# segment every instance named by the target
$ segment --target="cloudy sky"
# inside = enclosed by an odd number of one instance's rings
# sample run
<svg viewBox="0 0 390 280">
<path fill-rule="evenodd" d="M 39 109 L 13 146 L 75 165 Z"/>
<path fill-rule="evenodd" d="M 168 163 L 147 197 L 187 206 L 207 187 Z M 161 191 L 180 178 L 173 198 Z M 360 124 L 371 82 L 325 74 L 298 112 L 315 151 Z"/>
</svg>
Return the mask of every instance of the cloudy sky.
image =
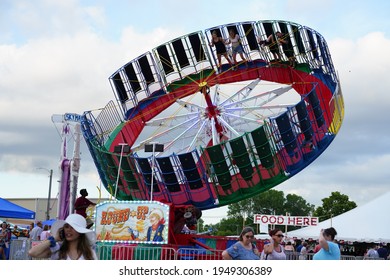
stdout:
<svg viewBox="0 0 390 280">
<path fill-rule="evenodd" d="M 390 190 L 390 127 L 388 123 L 390 119 L 390 21 L 388 17 L 390 1 L 311 1 L 307 0 L 289 1 L 226 1 L 197 1 L 157 0 L 141 1 L 135 0 L 97 1 L 0 0 L 0 197 L 7 198 L 31 197 L 46 198 L 48 190 L 48 169 L 54 169 L 52 197 L 57 193 L 58 168 L 61 146 L 58 126 L 51 121 L 52 115 L 72 112 L 80 114 L 87 110 L 97 110 L 115 98 L 107 79 L 110 75 L 127 62 L 163 43 L 185 34 L 218 25 L 236 22 L 275 19 L 290 21 L 313 28 L 324 36 L 327 41 L 334 64 L 340 77 L 345 103 L 345 118 L 340 132 L 329 148 L 312 165 L 275 189 L 300 195 L 310 203 L 320 205 L 322 200 L 336 190 L 347 195 L 360 206 Z M 83 143 L 79 185 L 88 189 L 91 197 L 97 197 L 100 181 L 88 151 Z M 205 217 L 223 217 L 222 211 L 217 209 L 206 212 Z M 102 191 L 103 198 L 108 197 L 108 192 Z"/>
</svg>

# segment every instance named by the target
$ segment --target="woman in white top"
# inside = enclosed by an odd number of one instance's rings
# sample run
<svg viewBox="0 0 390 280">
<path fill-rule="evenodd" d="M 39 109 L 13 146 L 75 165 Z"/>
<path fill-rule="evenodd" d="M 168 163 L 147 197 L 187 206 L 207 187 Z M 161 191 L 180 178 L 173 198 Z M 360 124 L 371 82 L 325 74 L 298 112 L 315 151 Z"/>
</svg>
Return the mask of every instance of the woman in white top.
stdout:
<svg viewBox="0 0 390 280">
<path fill-rule="evenodd" d="M 242 60 L 246 65 L 247 67 L 247 61 L 245 57 L 244 56 L 244 52 L 239 35 L 237 34 L 236 33 L 234 29 L 230 29 L 229 32 L 229 42 L 231 43 L 232 51 L 232 56 L 234 65 L 237 66 L 237 59 L 236 61 L 237 54 L 239 54 Z"/>
<path fill-rule="evenodd" d="M 47 239 L 50 235 L 49 227 L 48 225 L 44 225 L 44 227 L 42 233 L 40 235 L 40 240 L 43 241 Z"/>
<path fill-rule="evenodd" d="M 269 260 L 286 260 L 286 254 L 285 254 L 283 246 L 281 244 L 284 237 L 283 232 L 278 229 L 274 229 L 269 232 L 269 234 L 271 238 L 271 242 L 270 243 L 265 245 L 262 254 L 262 258 L 260 259 Z"/>
<path fill-rule="evenodd" d="M 307 258 L 308 251 L 307 250 L 308 243 L 305 240 L 302 244 L 302 248 L 301 248 L 299 256 L 299 260 L 306 260 Z"/>
<path fill-rule="evenodd" d="M 97 258 L 96 254 L 93 248 L 96 239 L 95 232 L 87 228 L 87 223 L 85 218 L 78 214 L 70 214 L 65 221 L 59 220 L 54 223 L 51 230 L 53 234 L 48 239 L 35 246 L 30 249 L 29 254 L 31 257 L 38 258 L 47 258 L 59 260 L 96 260 Z"/>
</svg>

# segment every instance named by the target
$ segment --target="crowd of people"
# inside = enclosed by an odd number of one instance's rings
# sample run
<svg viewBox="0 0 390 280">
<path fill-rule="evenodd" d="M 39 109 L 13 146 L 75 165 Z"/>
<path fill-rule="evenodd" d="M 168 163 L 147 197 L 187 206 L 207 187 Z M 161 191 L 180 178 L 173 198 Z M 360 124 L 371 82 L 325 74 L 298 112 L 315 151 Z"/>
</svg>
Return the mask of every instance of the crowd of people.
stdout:
<svg viewBox="0 0 390 280">
<path fill-rule="evenodd" d="M 3 222 L 0 229 L 0 259 L 8 259 L 8 256 L 11 239 L 25 238 L 31 241 L 33 245 L 29 252 L 29 256 L 35 258 L 68 259 L 97 259 L 95 251 L 93 247 L 95 244 L 95 233 L 89 228 L 94 224 L 87 215 L 86 211 L 89 206 L 97 205 L 86 198 L 88 195 L 87 189 L 80 189 L 80 196 L 75 202 L 75 214 L 71 214 L 64 220 L 58 220 L 52 225 L 44 224 L 40 221 L 33 222 L 25 228 L 22 228 L 17 225 L 11 230 L 11 224 Z"/>
<path fill-rule="evenodd" d="M 269 241 L 265 242 L 261 251 L 257 246 L 254 229 L 250 227 L 245 227 L 239 236 L 238 241 L 222 252 L 222 258 L 225 260 L 288 260 L 292 259 L 307 260 L 311 259 L 316 260 L 340 260 L 341 256 L 344 252 L 341 246 L 337 243 L 335 238 L 337 233 L 333 227 L 321 230 L 316 244 L 298 240 L 294 242 L 284 240 L 286 236 L 280 229 L 274 229 L 269 232 Z M 31 230 L 29 237 L 31 241 L 39 241 L 29 251 L 29 256 L 35 258 L 77 260 L 93 260 L 97 259 L 95 248 L 95 235 L 94 231 L 88 228 L 87 220 L 82 216 L 78 214 L 71 214 L 64 220 L 57 220 L 49 230 L 49 226 L 40 227 L 41 223 L 37 222 Z M 372 244 L 366 251 L 364 255 L 364 259 L 390 259 L 389 252 L 385 244 Z M 0 255 L 2 259 L 6 259 L 5 250 L 9 244 L 10 239 L 14 231 L 10 231 L 9 224 L 5 223 L 1 223 L 0 238 Z"/>
<path fill-rule="evenodd" d="M 223 251 L 222 255 L 223 259 L 228 260 L 236 259 L 237 260 L 245 260 L 250 259 L 255 260 L 259 259 L 264 260 L 286 260 L 288 255 L 295 253 L 295 248 L 289 240 L 285 244 L 282 240 L 286 237 L 280 229 L 273 229 L 269 231 L 270 240 L 265 244 L 261 254 L 253 242 L 255 233 L 252 227 L 245 227 L 242 231 L 239 237 L 239 241 Z M 313 256 L 313 260 L 339 260 L 341 256 L 339 245 L 335 241 L 335 237 L 337 233 L 335 229 L 333 227 L 321 230 L 319 237 L 318 251 Z M 300 260 L 307 260 L 307 243 L 303 242 L 298 250 Z"/>
<path fill-rule="evenodd" d="M 24 238 L 32 240 L 41 240 L 42 236 L 41 237 L 42 227 L 42 223 L 38 221 L 36 224 L 32 223 L 25 228 L 15 225 L 11 229 L 11 224 L 6 222 L 2 222 L 0 230 L 0 259 L 4 260 L 8 258 L 9 251 L 12 238 L 13 239 Z M 49 231 L 48 225 L 46 227 L 47 231 Z"/>
<path fill-rule="evenodd" d="M 64 220 L 57 220 L 52 226 L 46 225 L 42 226 L 42 222 L 32 223 L 28 228 L 28 232 L 21 236 L 21 231 L 16 224 L 13 231 L 10 228 L 10 224 L 4 222 L 1 224 L 0 237 L 0 259 L 4 260 L 8 259 L 7 250 L 9 253 L 10 244 L 12 238 L 17 239 L 23 237 L 32 241 L 32 246 L 28 253 L 30 257 L 35 258 L 64 259 L 72 260 L 75 259 L 81 259 L 90 260 L 97 259 L 94 248 L 95 244 L 95 234 L 93 230 L 88 229 L 87 220 L 82 216 L 78 214 L 71 214 Z"/>
<path fill-rule="evenodd" d="M 80 195 L 75 204 L 75 213 L 70 215 L 64 220 L 58 220 L 51 226 L 38 221 L 29 225 L 26 229 L 21 229 L 16 224 L 11 231 L 11 225 L 3 222 L 0 228 L 0 259 L 7 259 L 11 239 L 15 239 L 23 237 L 28 238 L 31 242 L 35 242 L 28 253 L 31 258 L 41 258 L 73 260 L 93 260 L 97 259 L 95 248 L 95 232 L 89 228 L 94 224 L 88 217 L 86 211 L 87 207 L 97 205 L 86 198 L 88 194 L 86 190 L 82 188 Z M 285 236 L 281 229 L 273 229 L 269 231 L 269 238 L 264 244 L 260 251 L 255 238 L 255 230 L 251 227 L 245 227 L 241 232 L 237 241 L 221 253 L 224 260 L 283 260 L 292 259 L 307 260 L 311 259 L 316 260 L 340 260 L 342 255 L 348 255 L 352 254 L 347 246 L 341 246 L 336 241 L 337 232 L 335 228 L 331 227 L 320 231 L 317 242 L 313 241 L 309 243 L 304 240 L 296 240 L 293 242 L 289 239 L 285 241 Z M 371 244 L 364 253 L 364 259 L 390 259 L 389 251 L 385 244 Z"/>
<path fill-rule="evenodd" d="M 337 243 L 336 237 L 337 233 L 336 229 L 332 227 L 321 230 L 317 241 L 308 242 L 305 240 L 299 240 L 292 242 L 289 240 L 284 241 L 285 236 L 281 230 L 277 229 L 273 229 L 269 231 L 269 240 L 265 242 L 263 250 L 260 253 L 254 238 L 255 234 L 252 227 L 244 228 L 239 237 L 239 241 L 223 251 L 222 256 L 224 260 L 241 260 L 246 259 L 259 260 L 288 260 L 290 259 L 307 260 L 311 259 L 316 260 L 340 260 L 342 255 L 345 253 L 345 249 Z M 390 259 L 389 251 L 384 244 L 372 244 L 365 252 L 362 258 L 367 259 Z"/>
<path fill-rule="evenodd" d="M 290 240 L 285 241 L 285 234 L 279 229 L 274 229 L 269 232 L 269 240 L 265 242 L 261 251 L 257 246 L 254 229 L 250 227 L 245 227 L 239 236 L 238 241 L 222 252 L 222 258 L 226 260 L 287 260 L 292 259 L 307 260 L 311 259 L 316 260 L 341 260 L 341 255 L 345 255 L 345 248 L 336 242 L 336 238 L 337 232 L 333 227 L 321 230 L 319 237 L 316 243 L 298 240 L 294 242 Z M 87 220 L 82 215 L 76 214 L 71 214 L 64 220 L 57 220 L 50 229 L 49 225 L 42 226 L 41 221 L 31 225 L 27 237 L 32 241 L 39 241 L 29 251 L 29 256 L 35 258 L 64 259 L 72 260 L 79 259 L 93 260 L 98 258 L 94 249 L 95 243 L 95 233 L 88 226 Z M 6 253 L 10 243 L 11 237 L 18 238 L 19 231 L 15 225 L 14 231 L 10 229 L 10 225 L 5 222 L 1 224 L 0 235 L 0 259 L 6 259 Z M 390 259 L 388 248 L 383 244 L 372 244 L 366 250 L 364 254 L 364 259 Z"/>
</svg>

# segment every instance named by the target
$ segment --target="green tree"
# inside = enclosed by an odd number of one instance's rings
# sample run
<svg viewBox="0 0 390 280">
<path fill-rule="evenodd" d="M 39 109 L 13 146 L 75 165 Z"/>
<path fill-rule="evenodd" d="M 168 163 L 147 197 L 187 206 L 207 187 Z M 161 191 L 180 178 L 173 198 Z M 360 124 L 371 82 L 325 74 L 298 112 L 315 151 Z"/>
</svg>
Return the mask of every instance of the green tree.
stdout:
<svg viewBox="0 0 390 280">
<path fill-rule="evenodd" d="M 239 218 L 246 217 L 250 216 L 253 210 L 253 198 L 249 198 L 229 205 L 228 206 L 227 216 L 230 217 Z"/>
<path fill-rule="evenodd" d="M 341 192 L 335 191 L 337 192 L 332 192 L 330 196 L 327 198 L 322 199 L 322 206 L 317 207 L 314 212 L 314 215 L 318 217 L 320 221 L 322 221 L 341 214 L 357 207 L 357 206 L 356 202 L 350 201 L 348 196 L 340 193 Z"/>
<path fill-rule="evenodd" d="M 251 215 L 259 213 L 266 214 L 273 214 L 280 215 L 285 213 L 285 209 L 284 205 L 286 200 L 285 199 L 283 191 L 279 191 L 271 189 L 265 192 L 254 197 L 253 198 L 254 202 L 253 203 L 253 210 L 251 214 Z"/>
<path fill-rule="evenodd" d="M 294 194 L 288 194 L 285 198 L 283 191 L 278 191 L 272 189 L 251 198 L 229 205 L 227 214 L 229 218 L 235 218 L 236 223 L 240 224 L 241 228 L 244 226 L 249 225 L 253 226 L 253 218 L 254 214 L 262 214 L 269 215 L 273 214 L 278 215 L 284 215 L 287 213 L 292 216 L 307 216 L 314 212 L 314 205 L 307 203 L 306 200 L 299 196 Z M 290 226 L 288 230 L 291 230 Z"/>
<path fill-rule="evenodd" d="M 314 212 L 315 206 L 312 204 L 307 203 L 305 199 L 302 198 L 302 197 L 295 194 L 289 194 L 286 196 L 286 200 L 284 206 L 287 214 L 288 213 L 292 216 L 305 216 L 309 215 Z"/>
<path fill-rule="evenodd" d="M 242 229 L 242 218 L 240 217 L 227 217 L 229 218 L 224 218 L 220 220 L 220 222 L 216 225 L 212 226 L 215 230 L 215 235 L 222 236 L 228 236 L 239 235 Z"/>
<path fill-rule="evenodd" d="M 302 198 L 302 197 L 295 194 L 287 194 L 284 206 L 285 208 L 285 212 L 290 216 L 310 216 L 314 213 L 315 206 L 306 202 L 306 200 Z M 288 226 L 287 229 L 289 231 L 296 229 L 300 227 L 291 226 Z"/>
<path fill-rule="evenodd" d="M 201 217 L 197 222 L 197 228 L 198 232 L 202 232 L 206 230 L 205 228 L 204 221 Z"/>
<path fill-rule="evenodd" d="M 252 217 L 254 213 L 270 214 L 279 214 L 284 212 L 284 206 L 285 200 L 283 192 L 274 190 L 269 190 L 265 192 L 258 195 L 242 201 L 229 205 L 227 213 L 228 217 L 241 217 L 241 220 L 244 216 L 245 218 Z"/>
</svg>

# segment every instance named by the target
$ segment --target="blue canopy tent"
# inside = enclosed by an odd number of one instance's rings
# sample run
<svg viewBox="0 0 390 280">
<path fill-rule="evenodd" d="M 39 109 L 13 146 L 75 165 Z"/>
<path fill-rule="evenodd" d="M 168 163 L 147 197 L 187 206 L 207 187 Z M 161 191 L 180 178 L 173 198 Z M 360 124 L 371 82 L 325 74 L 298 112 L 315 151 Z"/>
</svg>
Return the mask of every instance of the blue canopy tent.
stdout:
<svg viewBox="0 0 390 280">
<path fill-rule="evenodd" d="M 5 199 L 1 198 L 0 199 L 0 217 L 5 218 L 26 219 L 35 219 L 35 212 L 28 209 L 24 208 Z"/>
<path fill-rule="evenodd" d="M 50 219 L 48 220 L 42 221 L 42 225 L 44 226 L 45 225 L 51 226 L 57 219 Z"/>
</svg>

